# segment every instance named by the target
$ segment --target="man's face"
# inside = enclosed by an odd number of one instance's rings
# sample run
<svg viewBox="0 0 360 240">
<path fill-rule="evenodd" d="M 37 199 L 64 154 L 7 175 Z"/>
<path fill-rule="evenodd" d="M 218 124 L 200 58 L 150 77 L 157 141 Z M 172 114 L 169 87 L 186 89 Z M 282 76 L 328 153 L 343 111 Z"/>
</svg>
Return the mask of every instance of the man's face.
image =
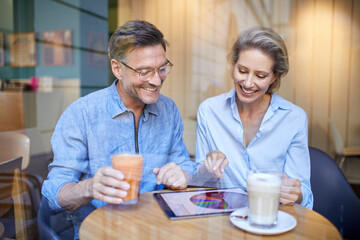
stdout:
<svg viewBox="0 0 360 240">
<path fill-rule="evenodd" d="M 155 103 L 159 97 L 160 89 L 165 79 L 166 78 L 161 79 L 157 71 L 154 75 L 149 81 L 144 81 L 139 78 L 139 74 L 119 63 L 121 67 L 118 90 L 119 88 L 120 95 L 126 107 L 127 105 L 140 104 L 148 104 Z M 166 54 L 163 48 L 160 44 L 155 46 L 151 46 L 139 47 L 128 53 L 128 60 L 125 64 L 137 71 L 147 69 L 157 69 L 167 64 Z"/>
</svg>

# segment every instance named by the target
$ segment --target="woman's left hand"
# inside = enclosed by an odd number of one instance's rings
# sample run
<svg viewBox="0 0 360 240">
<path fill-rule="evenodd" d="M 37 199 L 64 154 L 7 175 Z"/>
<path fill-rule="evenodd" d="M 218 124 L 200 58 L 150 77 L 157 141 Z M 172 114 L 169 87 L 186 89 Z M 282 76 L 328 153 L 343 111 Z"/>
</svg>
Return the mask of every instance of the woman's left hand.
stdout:
<svg viewBox="0 0 360 240">
<path fill-rule="evenodd" d="M 280 197 L 280 203 L 283 205 L 293 205 L 296 201 L 296 203 L 300 203 L 302 202 L 301 183 L 298 179 L 294 178 L 289 178 L 284 174 L 282 179 L 282 183 Z"/>
</svg>

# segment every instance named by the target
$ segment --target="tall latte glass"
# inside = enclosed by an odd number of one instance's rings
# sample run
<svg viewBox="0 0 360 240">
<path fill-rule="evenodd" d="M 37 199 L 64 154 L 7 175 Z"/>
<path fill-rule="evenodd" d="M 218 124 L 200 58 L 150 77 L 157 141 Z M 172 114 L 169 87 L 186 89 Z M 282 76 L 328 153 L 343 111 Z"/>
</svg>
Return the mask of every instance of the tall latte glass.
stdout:
<svg viewBox="0 0 360 240">
<path fill-rule="evenodd" d="M 112 155 L 112 164 L 114 168 L 122 172 L 124 176 L 124 181 L 129 182 L 130 188 L 127 193 L 127 196 L 123 198 L 123 204 L 133 204 L 137 203 L 139 195 L 140 185 L 142 176 L 143 166 L 143 156 L 141 155 L 122 154 L 120 155 Z"/>
<path fill-rule="evenodd" d="M 249 224 L 255 227 L 270 228 L 276 226 L 277 222 L 277 214 L 279 206 L 280 195 L 281 181 L 281 175 L 275 171 L 261 170 L 251 170 L 248 172 L 247 179 L 248 205 L 249 211 Z"/>
</svg>

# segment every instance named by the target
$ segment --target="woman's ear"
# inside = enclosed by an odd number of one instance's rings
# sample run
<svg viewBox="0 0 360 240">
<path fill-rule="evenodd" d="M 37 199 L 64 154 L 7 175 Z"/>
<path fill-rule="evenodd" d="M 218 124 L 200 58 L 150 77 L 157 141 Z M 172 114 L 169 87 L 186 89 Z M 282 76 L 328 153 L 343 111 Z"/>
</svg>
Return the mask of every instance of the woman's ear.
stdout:
<svg viewBox="0 0 360 240">
<path fill-rule="evenodd" d="M 121 75 L 122 71 L 122 68 L 120 64 L 117 60 L 113 59 L 111 59 L 111 67 L 113 75 L 118 79 L 121 79 L 122 73 Z"/>
<path fill-rule="evenodd" d="M 274 83 L 277 79 L 278 78 L 278 74 L 274 75 L 272 80 L 270 84 Z"/>
</svg>

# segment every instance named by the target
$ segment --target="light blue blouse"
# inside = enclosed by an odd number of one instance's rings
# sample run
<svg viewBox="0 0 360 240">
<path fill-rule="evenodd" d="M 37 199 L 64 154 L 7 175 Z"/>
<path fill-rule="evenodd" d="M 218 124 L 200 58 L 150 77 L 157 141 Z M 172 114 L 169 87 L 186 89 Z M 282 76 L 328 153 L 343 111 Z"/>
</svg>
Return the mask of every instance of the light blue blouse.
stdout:
<svg viewBox="0 0 360 240">
<path fill-rule="evenodd" d="M 246 148 L 243 144 L 243 129 L 235 100 L 235 88 L 227 93 L 207 99 L 199 107 L 197 117 L 196 160 L 198 166 L 204 161 L 207 153 L 214 150 L 218 150 L 224 153 L 229 161 L 229 164 L 225 170 L 224 174 L 224 178 L 220 179 L 220 187 L 239 187 L 246 188 L 246 172 L 250 169 L 275 169 L 291 178 L 296 178 L 300 180 L 302 185 L 301 189 L 303 196 L 303 200 L 301 204 L 306 207 L 312 209 L 313 205 L 313 196 L 311 191 L 310 178 L 310 160 L 308 148 L 308 123 L 305 111 L 276 94 L 272 94 L 270 105 L 266 112 L 261 124 L 259 130 L 254 138 Z"/>
</svg>

